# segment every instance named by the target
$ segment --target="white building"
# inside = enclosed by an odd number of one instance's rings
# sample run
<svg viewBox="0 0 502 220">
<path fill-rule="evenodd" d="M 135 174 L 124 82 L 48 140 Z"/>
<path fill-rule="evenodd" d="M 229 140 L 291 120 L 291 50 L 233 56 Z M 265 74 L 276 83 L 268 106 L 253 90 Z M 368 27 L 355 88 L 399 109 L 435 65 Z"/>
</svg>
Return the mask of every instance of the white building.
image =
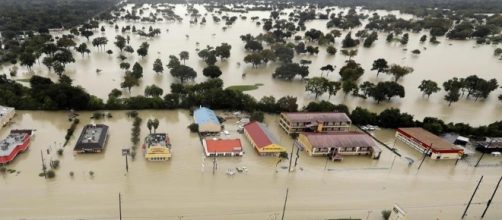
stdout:
<svg viewBox="0 0 502 220">
<path fill-rule="evenodd" d="M 4 126 L 14 117 L 15 113 L 15 109 L 13 108 L 8 107 L 0 106 L 0 127 L 2 127 Z"/>
</svg>

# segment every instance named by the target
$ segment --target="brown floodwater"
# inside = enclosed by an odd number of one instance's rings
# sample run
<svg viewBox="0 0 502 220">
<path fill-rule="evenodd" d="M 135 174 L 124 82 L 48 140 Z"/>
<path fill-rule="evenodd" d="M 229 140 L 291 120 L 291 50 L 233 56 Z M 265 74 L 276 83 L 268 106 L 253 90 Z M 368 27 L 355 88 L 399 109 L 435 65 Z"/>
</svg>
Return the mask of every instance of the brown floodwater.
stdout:
<svg viewBox="0 0 502 220">
<path fill-rule="evenodd" d="M 66 112 L 19 111 L 10 126 L 0 130 L 0 137 L 4 138 L 10 129 L 21 128 L 38 129 L 29 149 L 6 167 L 19 173 L 0 175 L 0 219 L 118 219 L 118 193 L 122 193 L 122 208 L 124 219 L 280 219 L 286 189 L 290 188 L 285 219 L 330 219 L 347 217 L 380 220 L 380 210 L 391 208 L 394 203 L 400 204 L 409 214 L 410 219 L 459 219 L 479 177 L 484 174 L 484 179 L 469 211 L 466 219 L 479 219 L 502 170 L 501 158 L 486 155 L 477 169 L 473 167 L 479 154 L 458 162 L 455 167 L 455 161 L 435 161 L 426 159 L 420 170 L 417 170 L 421 154 L 398 142 L 394 145 L 400 153 L 415 160 L 413 165 L 409 166 L 405 159 L 396 156 L 384 147 L 380 160 L 373 160 L 367 157 L 345 157 L 342 162 L 328 162 L 323 158 L 312 158 L 302 151 L 295 172 L 287 173 L 288 161 L 283 161 L 276 167 L 277 158 L 259 157 L 244 137 L 236 132 L 237 126 L 235 118 L 223 123 L 232 137 L 241 137 L 246 155 L 236 158 L 217 158 L 218 168 L 213 175 L 211 159 L 203 160 L 203 151 L 197 135 L 190 133 L 186 126 L 193 121 L 188 111 L 174 110 L 170 111 L 140 111 L 139 115 L 143 120 L 141 127 L 141 140 L 149 133 L 144 122 L 149 118 L 158 118 L 160 122 L 158 132 L 167 132 L 171 138 L 173 158 L 167 162 L 149 162 L 143 159 L 139 150 L 135 160 L 129 162 L 129 173 L 125 169 L 125 159 L 121 154 L 121 148 L 130 146 L 132 119 L 126 117 L 125 111 L 112 111 L 112 118 L 96 120 L 90 120 L 91 112 L 79 112 L 81 121 L 65 149 L 63 156 L 57 156 L 56 150 L 60 148 L 69 124 Z M 72 151 L 82 127 L 88 123 L 103 123 L 110 126 L 110 135 L 105 151 L 100 154 L 74 155 Z M 61 166 L 56 171 L 55 179 L 47 180 L 37 175 L 41 172 L 41 149 L 46 161 L 50 158 L 61 160 Z M 265 122 L 284 146 L 291 150 L 292 140 L 279 128 L 277 115 L 267 115 Z M 502 215 L 502 196 L 498 193 L 484 219 L 499 219 Z M 374 132 L 374 136 L 390 146 L 394 146 L 393 131 L 383 129 Z M 243 166 L 247 167 L 249 172 L 226 176 L 226 170 Z M 89 176 L 89 171 L 94 171 L 94 177 Z M 50 154 L 45 153 L 48 148 L 52 150 Z M 69 176 L 69 172 L 74 172 L 74 177 Z"/>
<path fill-rule="evenodd" d="M 335 103 L 343 103 L 352 108 L 361 106 L 377 112 L 390 107 L 395 107 L 414 115 L 418 119 L 428 116 L 435 116 L 448 121 L 469 123 L 475 125 L 487 124 L 502 119 L 501 102 L 496 99 L 502 90 L 496 90 L 485 100 L 478 101 L 462 99 L 450 107 L 443 99 L 444 91 L 432 95 L 430 99 L 423 98 L 417 87 L 423 79 L 430 79 L 441 83 L 453 77 L 464 77 L 474 74 L 484 78 L 494 78 L 502 83 L 502 61 L 493 55 L 495 45 L 478 45 L 473 41 L 455 41 L 439 37 L 440 44 L 419 43 L 419 38 L 423 33 L 411 33 L 408 46 L 401 46 L 399 42 L 389 43 L 385 41 L 386 33 L 380 33 L 379 38 L 370 49 L 360 46 L 358 55 L 353 58 L 366 70 L 359 82 L 369 80 L 373 82 L 392 80 L 391 76 L 385 75 L 376 76 L 376 72 L 370 70 L 373 61 L 378 58 L 386 58 L 389 62 L 413 67 L 415 71 L 399 81 L 406 89 L 406 98 L 397 98 L 378 104 L 371 99 L 365 100 L 351 96 L 346 96 L 341 92 L 330 100 Z M 143 94 L 145 86 L 155 84 L 169 92 L 170 84 L 179 81 L 172 77 L 166 67 L 163 74 L 155 74 L 152 68 L 154 60 L 159 58 L 167 65 L 169 55 L 178 55 L 182 50 L 190 51 L 190 59 L 185 62 L 199 73 L 196 82 L 207 80 L 201 73 L 206 64 L 197 56 L 196 48 L 203 49 L 207 45 L 216 46 L 224 42 L 232 45 L 231 58 L 217 63 L 223 71 L 222 78 L 226 86 L 259 83 L 265 84 L 259 89 L 247 92 L 258 99 L 264 96 L 272 94 L 278 98 L 287 95 L 298 97 L 298 103 L 302 106 L 314 100 L 314 96 L 305 92 L 304 86 L 305 82 L 298 79 L 291 82 L 273 79 L 271 76 L 278 64 L 274 63 L 254 68 L 242 60 L 247 53 L 239 36 L 248 33 L 255 35 L 263 32 L 262 28 L 251 21 L 250 17 L 257 16 L 264 18 L 269 16 L 269 12 L 255 11 L 243 15 L 248 16 L 247 20 L 238 19 L 235 24 L 223 31 L 224 21 L 217 24 L 212 21 L 211 15 L 200 5 L 195 6 L 203 15 L 207 13 L 205 25 L 190 24 L 185 5 L 177 5 L 175 11 L 184 18 L 183 22 L 160 22 L 154 23 L 134 21 L 117 21 L 118 26 L 134 25 L 138 28 L 160 28 L 162 32 L 160 36 L 149 39 L 130 33 L 122 34 L 131 36 L 131 44 L 135 50 L 144 40 L 150 44 L 149 55 L 141 59 L 137 54 L 129 55 L 126 61 L 131 63 L 138 62 L 143 66 L 144 72 L 140 86 L 132 88 L 131 95 Z M 90 93 L 105 99 L 111 90 L 120 87 L 124 71 L 119 68 L 118 48 L 114 46 L 114 37 L 121 33 L 108 24 L 102 22 L 107 32 L 96 31 L 93 37 L 106 36 L 109 40 L 106 50 L 97 50 L 88 42 L 91 52 L 90 56 L 82 57 L 75 52 L 76 62 L 67 66 L 67 74 Z M 310 77 L 321 75 L 320 67 L 329 64 L 337 65 L 337 70 L 326 77 L 332 80 L 339 80 L 338 70 L 347 59 L 340 52 L 334 56 L 326 54 L 325 47 L 321 46 L 319 55 L 296 55 L 295 60 L 305 59 L 313 61 L 310 67 Z M 44 64 L 34 64 L 33 73 L 27 73 L 27 68 L 21 67 L 17 79 L 26 79 L 32 74 L 50 77 L 57 81 L 56 73 L 48 71 Z M 314 28 L 327 32 L 326 24 L 327 20 L 316 20 L 306 22 L 307 29 Z M 380 15 L 391 14 L 410 20 L 413 16 L 395 11 L 381 11 L 377 11 Z M 335 43 L 336 49 L 341 50 L 341 37 Z M 416 56 L 410 52 L 415 49 L 419 49 L 423 52 Z M 110 56 L 104 51 L 111 48 L 115 54 Z M 6 72 L 10 66 L 0 66 L 0 71 Z M 348 10 L 345 8 L 335 8 L 334 13 Z M 370 14 L 376 11 L 359 10 L 363 13 Z M 80 37 L 78 43 L 86 42 L 85 38 Z M 150 9 L 145 8 L 145 15 L 150 14 Z M 242 15 L 237 13 L 222 13 L 237 16 Z M 319 98 L 325 100 L 329 97 L 325 95 Z M 96 73 L 96 69 L 102 69 L 101 73 Z M 354 29 L 353 33 L 365 26 Z M 59 35 L 69 32 L 53 33 Z M 296 34 L 303 36 L 304 31 Z M 246 77 L 241 77 L 244 72 Z M 347 31 L 343 31 L 343 37 Z"/>
</svg>

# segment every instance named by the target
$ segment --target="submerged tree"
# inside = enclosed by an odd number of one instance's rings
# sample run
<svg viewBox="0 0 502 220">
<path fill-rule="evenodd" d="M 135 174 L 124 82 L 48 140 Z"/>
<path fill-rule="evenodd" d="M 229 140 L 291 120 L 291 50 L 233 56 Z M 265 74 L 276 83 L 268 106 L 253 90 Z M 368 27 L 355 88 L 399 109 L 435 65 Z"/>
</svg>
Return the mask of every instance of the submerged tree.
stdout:
<svg viewBox="0 0 502 220">
<path fill-rule="evenodd" d="M 326 78 L 322 77 L 313 77 L 309 79 L 308 78 L 305 88 L 305 90 L 314 94 L 315 94 L 315 99 L 317 99 L 319 95 L 321 95 L 328 91 L 329 82 Z"/>
<path fill-rule="evenodd" d="M 423 96 L 427 95 L 428 99 L 429 98 L 431 94 L 435 93 L 441 90 L 436 82 L 435 82 L 431 80 L 423 80 L 419 86 L 418 87 L 423 94 Z"/>
</svg>

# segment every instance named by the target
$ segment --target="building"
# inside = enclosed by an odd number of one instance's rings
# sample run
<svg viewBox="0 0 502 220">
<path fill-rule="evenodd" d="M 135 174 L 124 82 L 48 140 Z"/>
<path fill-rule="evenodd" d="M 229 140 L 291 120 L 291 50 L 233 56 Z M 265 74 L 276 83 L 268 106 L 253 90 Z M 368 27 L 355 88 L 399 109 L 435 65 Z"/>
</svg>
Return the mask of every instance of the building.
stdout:
<svg viewBox="0 0 502 220">
<path fill-rule="evenodd" d="M 218 119 L 215 113 L 211 109 L 203 107 L 199 107 L 201 108 L 196 109 L 193 114 L 195 123 L 198 125 L 198 129 L 199 133 L 217 133 L 221 132 L 222 128 L 221 124 Z"/>
<path fill-rule="evenodd" d="M 203 145 L 205 153 L 205 155 L 209 157 L 212 156 L 242 156 L 243 154 L 243 150 L 240 139 L 218 139 L 216 138 L 212 139 L 208 138 L 203 140 Z"/>
<path fill-rule="evenodd" d="M 332 159 L 350 155 L 368 155 L 375 159 L 379 159 L 381 152 L 381 150 L 370 136 L 362 132 L 344 132 L 322 133 L 306 132 L 308 133 L 300 133 L 296 142 L 299 146 L 307 151 L 310 156 L 330 156 Z"/>
<path fill-rule="evenodd" d="M 146 160 L 153 161 L 166 161 L 170 159 L 172 155 L 171 154 L 171 145 L 170 140 L 167 134 L 165 133 L 153 133 L 149 135 L 145 138 L 145 142 L 143 146 L 144 154 Z"/>
<path fill-rule="evenodd" d="M 289 134 L 293 133 L 306 132 L 342 132 L 349 131 L 351 125 L 351 121 L 349 117 L 344 113 L 332 112 L 316 113 L 302 112 L 284 112 L 280 114 L 280 126 Z"/>
<path fill-rule="evenodd" d="M 0 164 L 5 164 L 10 162 L 20 153 L 25 151 L 29 146 L 31 139 L 32 135 L 34 134 L 34 130 L 11 130 L 9 135 L 4 139 L 0 143 Z"/>
<path fill-rule="evenodd" d="M 107 125 L 99 124 L 90 124 L 85 126 L 82 130 L 81 134 L 75 146 L 74 151 L 78 153 L 97 153 L 103 151 L 107 141 L 108 137 L 108 132 L 109 128 Z"/>
<path fill-rule="evenodd" d="M 286 152 L 286 148 L 280 145 L 277 139 L 265 125 L 261 123 L 257 122 L 252 122 L 247 124 L 243 126 L 244 133 L 247 138 L 251 144 L 261 156 L 278 156 L 282 152 Z"/>
<path fill-rule="evenodd" d="M 15 113 L 15 109 L 13 108 L 8 107 L 0 106 L 0 127 L 2 127 L 4 126 L 14 117 Z"/>
<path fill-rule="evenodd" d="M 390 215 L 388 219 L 391 220 L 405 220 L 407 219 L 407 215 L 406 211 L 399 206 L 400 205 L 395 204 L 392 209 Z"/>
<path fill-rule="evenodd" d="M 422 128 L 416 127 L 410 128 L 398 128 L 396 131 L 396 138 L 401 141 L 412 147 L 422 153 L 426 154 L 433 159 L 460 159 L 464 153 L 464 150 L 448 142 L 442 138 L 431 133 Z"/>
<path fill-rule="evenodd" d="M 498 152 L 502 152 L 502 138 L 490 138 L 488 137 L 484 139 L 486 140 L 480 141 L 478 141 L 474 142 L 474 146 L 476 147 L 476 150 L 486 153 Z"/>
</svg>

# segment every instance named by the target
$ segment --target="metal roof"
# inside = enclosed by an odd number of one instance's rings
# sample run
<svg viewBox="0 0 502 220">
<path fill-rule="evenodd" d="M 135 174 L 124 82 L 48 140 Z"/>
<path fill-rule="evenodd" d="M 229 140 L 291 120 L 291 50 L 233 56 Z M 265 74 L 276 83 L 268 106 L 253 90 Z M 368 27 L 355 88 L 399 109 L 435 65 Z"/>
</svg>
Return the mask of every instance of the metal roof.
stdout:
<svg viewBox="0 0 502 220">
<path fill-rule="evenodd" d="M 216 115 L 213 110 L 210 109 L 205 107 L 200 107 L 194 111 L 194 117 L 195 123 L 199 125 L 209 123 L 217 124 L 219 125 L 220 123 Z"/>
<path fill-rule="evenodd" d="M 343 122 L 347 122 L 347 123 L 351 122 L 351 120 L 345 113 L 335 112 L 321 112 L 317 113 L 305 112 L 284 112 L 280 114 L 282 114 L 291 122 Z"/>
<path fill-rule="evenodd" d="M 94 150 L 103 149 L 104 147 L 105 141 L 108 134 L 108 126 L 103 124 L 92 125 L 90 124 L 83 127 L 81 134 L 76 144 L 74 149 L 75 151 L 88 150 Z"/>
<path fill-rule="evenodd" d="M 444 139 L 422 128 L 418 127 L 411 127 L 407 128 L 398 128 L 397 131 L 399 132 L 410 136 L 422 143 L 430 147 L 434 150 L 460 150 L 456 146 L 448 142 Z"/>
<path fill-rule="evenodd" d="M 248 134 L 257 147 L 260 148 L 267 146 L 271 144 L 278 144 L 278 142 L 276 138 L 266 126 L 262 123 L 257 122 L 255 121 L 244 125 L 244 129 Z"/>
<path fill-rule="evenodd" d="M 378 148 L 376 144 L 372 138 L 368 135 L 364 133 L 360 132 L 339 132 L 335 133 L 300 133 L 305 135 L 308 140 L 314 148 L 327 148 L 340 147 L 344 148 L 351 147 L 371 147 Z"/>
</svg>

